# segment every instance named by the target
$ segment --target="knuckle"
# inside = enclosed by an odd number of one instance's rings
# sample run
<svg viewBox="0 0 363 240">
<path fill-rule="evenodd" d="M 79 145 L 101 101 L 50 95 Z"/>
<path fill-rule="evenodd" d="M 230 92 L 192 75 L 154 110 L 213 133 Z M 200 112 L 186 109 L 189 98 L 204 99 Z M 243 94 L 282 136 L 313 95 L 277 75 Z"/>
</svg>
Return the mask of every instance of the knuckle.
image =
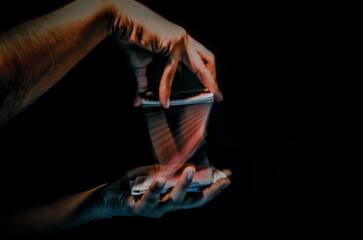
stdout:
<svg viewBox="0 0 363 240">
<path fill-rule="evenodd" d="M 185 45 L 188 40 L 188 36 L 187 32 L 183 27 L 179 26 L 176 27 L 175 36 L 174 34 L 175 38 L 175 41 L 178 43 Z"/>
<path fill-rule="evenodd" d="M 182 41 L 183 40 L 187 39 L 187 34 L 188 36 L 187 32 L 183 27 L 179 26 L 178 25 L 179 37 Z"/>
<path fill-rule="evenodd" d="M 182 203 L 183 199 L 184 198 L 174 198 L 176 199 L 171 198 L 170 205 L 169 204 L 170 208 L 171 209 L 172 209 L 177 206 L 178 206 Z"/>
<path fill-rule="evenodd" d="M 208 50 L 208 56 L 210 60 L 214 63 L 215 61 L 215 56 L 213 52 L 212 54 L 212 52 Z"/>
</svg>

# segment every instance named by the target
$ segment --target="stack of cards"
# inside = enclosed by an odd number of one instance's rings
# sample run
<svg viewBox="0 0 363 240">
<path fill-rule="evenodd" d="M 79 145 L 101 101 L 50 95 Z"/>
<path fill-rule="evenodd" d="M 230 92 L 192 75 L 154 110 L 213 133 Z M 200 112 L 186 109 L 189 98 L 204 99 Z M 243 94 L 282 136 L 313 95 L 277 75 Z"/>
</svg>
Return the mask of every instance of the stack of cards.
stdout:
<svg viewBox="0 0 363 240">
<path fill-rule="evenodd" d="M 209 186 L 221 178 L 225 178 L 226 176 L 225 174 L 217 169 L 212 167 L 209 167 L 202 170 L 197 171 L 194 176 L 191 184 L 187 192 L 198 192 Z M 162 173 L 148 176 L 141 176 L 137 177 L 134 181 L 130 181 L 130 186 L 132 195 L 143 195 L 147 190 L 150 186 L 154 180 L 160 176 L 164 176 Z M 179 176 L 168 177 L 164 187 L 161 193 L 164 194 L 170 191 L 177 184 L 177 180 Z"/>
</svg>

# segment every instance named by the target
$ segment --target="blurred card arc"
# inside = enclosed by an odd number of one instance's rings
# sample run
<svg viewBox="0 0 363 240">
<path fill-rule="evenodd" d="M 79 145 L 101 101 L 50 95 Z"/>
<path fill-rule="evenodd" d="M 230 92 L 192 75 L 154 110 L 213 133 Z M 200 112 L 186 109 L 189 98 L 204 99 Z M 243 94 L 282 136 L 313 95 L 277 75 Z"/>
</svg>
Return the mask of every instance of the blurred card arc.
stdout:
<svg viewBox="0 0 363 240">
<path fill-rule="evenodd" d="M 146 92 L 142 97 L 142 107 L 146 121 L 152 146 L 155 161 L 160 167 L 160 172 L 151 176 L 142 176 L 131 182 L 130 181 L 132 194 L 137 195 L 143 194 L 147 189 L 155 178 L 162 176 L 167 179 L 163 192 L 170 190 L 176 183 L 174 180 L 180 168 L 186 164 L 192 164 L 196 166 L 197 170 L 191 186 L 188 191 L 193 192 L 198 191 L 218 180 L 220 178 L 225 176 L 225 174 L 211 167 L 205 149 L 206 128 L 213 101 L 213 94 L 204 88 L 199 90 L 172 92 L 170 99 L 170 107 L 167 109 L 163 108 L 157 98 L 157 94 L 150 92 Z"/>
</svg>

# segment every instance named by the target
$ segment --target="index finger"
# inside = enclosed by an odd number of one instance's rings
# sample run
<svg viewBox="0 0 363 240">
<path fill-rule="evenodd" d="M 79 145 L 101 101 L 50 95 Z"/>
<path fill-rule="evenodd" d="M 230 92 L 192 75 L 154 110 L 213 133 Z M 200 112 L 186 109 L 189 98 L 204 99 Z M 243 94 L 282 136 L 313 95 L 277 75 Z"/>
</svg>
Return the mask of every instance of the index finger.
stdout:
<svg viewBox="0 0 363 240">
<path fill-rule="evenodd" d="M 212 75 L 213 78 L 216 79 L 216 70 L 215 59 L 214 54 L 210 51 L 204 46 L 200 43 L 190 36 L 188 38 L 193 46 L 200 56 L 204 62 L 207 68 Z"/>
<path fill-rule="evenodd" d="M 188 42 L 182 60 L 186 65 L 198 78 L 201 82 L 209 91 L 213 93 L 216 101 L 220 101 L 223 100 L 223 96 L 217 84 L 215 70 L 214 57 L 205 47 L 192 38 L 193 37 L 188 36 L 189 41 Z"/>
<path fill-rule="evenodd" d="M 173 188 L 171 192 L 164 196 L 161 201 L 162 203 L 162 207 L 163 209 L 172 210 L 175 208 L 177 209 L 181 203 L 182 203 L 190 185 L 192 181 L 195 172 L 195 168 L 191 166 L 187 166 L 183 171 L 177 183 Z"/>
<path fill-rule="evenodd" d="M 160 199 L 160 195 L 163 188 L 166 182 L 166 179 L 162 177 L 158 177 L 150 186 L 146 192 L 139 201 L 137 201 L 134 207 L 134 211 L 137 212 L 146 212 L 150 211 L 155 208 L 158 204 Z"/>
</svg>

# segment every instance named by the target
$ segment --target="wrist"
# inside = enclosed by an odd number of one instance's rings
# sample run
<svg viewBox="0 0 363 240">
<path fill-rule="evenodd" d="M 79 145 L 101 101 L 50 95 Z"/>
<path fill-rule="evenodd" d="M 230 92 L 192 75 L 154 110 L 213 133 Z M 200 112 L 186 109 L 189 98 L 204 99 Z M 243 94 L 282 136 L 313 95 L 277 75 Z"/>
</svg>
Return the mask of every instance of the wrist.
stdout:
<svg viewBox="0 0 363 240">
<path fill-rule="evenodd" d="M 103 38 L 109 37 L 114 31 L 114 23 L 116 18 L 120 15 L 119 10 L 114 0 L 79 0 L 74 3 L 79 6 L 74 9 L 79 12 L 78 13 L 82 12 L 86 12 L 91 13 L 90 17 L 91 17 L 93 24 L 97 24 L 101 33 Z"/>
<path fill-rule="evenodd" d="M 132 0 L 99 0 L 103 2 L 106 10 L 112 15 L 112 20 L 110 24 L 110 34 L 117 33 L 123 35 L 125 35 L 128 39 L 136 30 L 135 34 L 144 24 L 150 24 L 150 22 L 157 22 L 160 16 L 144 5 L 136 1 Z"/>
<path fill-rule="evenodd" d="M 129 16 L 135 7 L 134 6 L 137 2 L 130 0 L 100 0 L 101 3 L 102 1 L 104 11 L 108 13 L 111 17 L 108 28 L 108 36 L 109 36 L 115 33 L 119 33 L 124 31 L 128 26 L 128 22 L 131 21 L 130 16 Z"/>
<path fill-rule="evenodd" d="M 84 203 L 82 208 L 84 212 L 84 213 L 91 221 L 94 220 L 107 218 L 111 217 L 108 213 L 107 209 L 106 209 L 103 197 L 103 193 L 104 189 L 107 185 L 108 184 L 104 184 L 88 191 L 88 195 L 87 199 Z"/>
<path fill-rule="evenodd" d="M 101 219 L 108 218 L 103 206 L 102 201 L 100 197 L 100 191 L 104 185 L 95 188 L 81 193 L 79 193 L 70 197 L 70 203 L 67 204 L 71 209 L 72 214 L 70 214 L 62 230 L 65 230 L 85 223 L 90 222 Z"/>
</svg>

